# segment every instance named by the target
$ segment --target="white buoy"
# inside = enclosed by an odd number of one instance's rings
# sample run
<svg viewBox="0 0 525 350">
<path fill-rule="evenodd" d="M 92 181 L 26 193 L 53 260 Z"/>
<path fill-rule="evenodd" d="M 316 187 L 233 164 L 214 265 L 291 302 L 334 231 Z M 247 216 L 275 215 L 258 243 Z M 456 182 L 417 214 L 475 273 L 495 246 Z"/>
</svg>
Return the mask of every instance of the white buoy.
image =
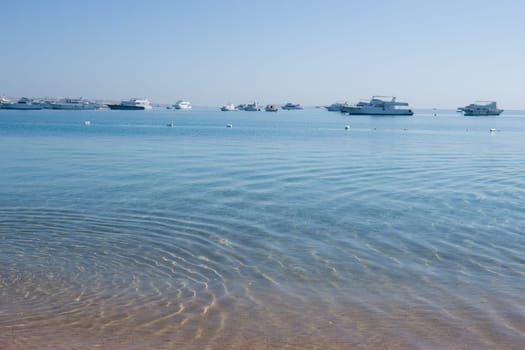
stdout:
<svg viewBox="0 0 525 350">
<path fill-rule="evenodd" d="M 344 126 L 345 130 L 349 130 L 350 128 L 350 126 L 349 125 L 345 125 L 345 128 Z"/>
<path fill-rule="evenodd" d="M 234 126 L 231 124 L 227 124 L 226 126 L 227 128 L 231 128 Z"/>
<path fill-rule="evenodd" d="M 85 122 L 84 120 L 84 125 L 88 126 L 91 125 L 91 121 L 87 120 Z"/>
</svg>

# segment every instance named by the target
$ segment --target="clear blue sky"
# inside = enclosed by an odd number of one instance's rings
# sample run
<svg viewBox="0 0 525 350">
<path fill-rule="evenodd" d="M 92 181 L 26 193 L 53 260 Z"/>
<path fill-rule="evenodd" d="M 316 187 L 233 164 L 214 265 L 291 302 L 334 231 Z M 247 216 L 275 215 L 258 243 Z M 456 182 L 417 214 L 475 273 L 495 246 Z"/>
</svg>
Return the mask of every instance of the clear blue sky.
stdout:
<svg viewBox="0 0 525 350">
<path fill-rule="evenodd" d="M 122 1 L 118 0 L 54 1 L 0 0 L 1 59 L 0 93 L 9 96 L 63 96 L 118 100 L 133 97 L 146 97 L 153 101 L 171 103 L 183 98 L 188 99 L 195 105 L 221 105 L 228 102 L 245 103 L 254 100 L 264 103 L 282 103 L 291 101 L 308 105 L 327 104 L 337 100 L 353 101 L 373 95 L 394 95 L 416 107 L 454 108 L 481 99 L 496 99 L 504 109 L 525 109 L 525 1 L 515 0 L 483 1 L 452 0 L 431 1 L 401 0 L 397 1 L 307 0 L 222 1 L 200 0 L 176 1 Z"/>
</svg>

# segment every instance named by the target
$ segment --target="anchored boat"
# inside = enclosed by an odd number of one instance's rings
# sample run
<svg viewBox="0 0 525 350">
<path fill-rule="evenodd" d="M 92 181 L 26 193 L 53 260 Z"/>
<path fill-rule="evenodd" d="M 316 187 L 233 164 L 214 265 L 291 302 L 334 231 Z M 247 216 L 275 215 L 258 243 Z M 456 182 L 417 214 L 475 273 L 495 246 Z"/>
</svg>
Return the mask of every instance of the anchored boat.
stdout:
<svg viewBox="0 0 525 350">
<path fill-rule="evenodd" d="M 142 110 L 151 109 L 152 107 L 150 103 L 147 99 L 131 99 L 127 101 L 123 101 L 119 104 L 110 104 L 106 105 L 111 109 L 120 110 Z"/>
<path fill-rule="evenodd" d="M 370 101 L 366 102 L 362 101 L 352 106 L 341 106 L 341 112 L 351 115 L 413 115 L 413 111 L 406 107 L 410 106 L 405 102 L 400 102 L 396 101 L 396 97 L 386 96 L 373 96 Z"/>
<path fill-rule="evenodd" d="M 457 110 L 463 112 L 465 116 L 498 116 L 505 110 L 497 108 L 497 103 L 494 101 L 479 101 L 464 107 L 459 107 Z"/>
</svg>

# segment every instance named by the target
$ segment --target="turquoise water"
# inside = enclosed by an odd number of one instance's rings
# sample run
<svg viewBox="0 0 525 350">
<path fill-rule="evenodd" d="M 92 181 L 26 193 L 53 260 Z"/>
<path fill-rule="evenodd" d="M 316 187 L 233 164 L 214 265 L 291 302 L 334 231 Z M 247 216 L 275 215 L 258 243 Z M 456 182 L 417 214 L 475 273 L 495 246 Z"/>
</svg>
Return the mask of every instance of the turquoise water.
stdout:
<svg viewBox="0 0 525 350">
<path fill-rule="evenodd" d="M 350 117 L 317 109 L 271 112 L 225 112 L 199 108 L 189 111 L 0 111 L 0 347 L 8 349 L 81 349 L 104 348 L 119 349 L 170 348 L 185 349 L 350 348 L 433 349 L 522 349 L 525 344 L 525 112 L 506 113 L 498 117 L 463 117 L 452 111 L 417 111 L 413 117 Z"/>
</svg>

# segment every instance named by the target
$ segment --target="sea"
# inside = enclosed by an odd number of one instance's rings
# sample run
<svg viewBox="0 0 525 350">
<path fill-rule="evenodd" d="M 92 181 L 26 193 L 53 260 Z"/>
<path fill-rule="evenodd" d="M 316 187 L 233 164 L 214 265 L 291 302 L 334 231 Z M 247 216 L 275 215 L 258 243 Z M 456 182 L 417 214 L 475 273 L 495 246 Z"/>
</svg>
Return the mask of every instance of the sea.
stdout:
<svg viewBox="0 0 525 350">
<path fill-rule="evenodd" d="M 187 111 L 158 108 L 148 111 L 24 111 L 0 110 L 0 349 L 458 349 L 525 349 L 525 111 L 507 111 L 496 117 L 465 117 L 452 110 L 416 110 L 414 116 L 350 116 L 315 108 L 294 111 L 262 112 L 222 112 L 215 108 L 195 108 Z"/>
</svg>

